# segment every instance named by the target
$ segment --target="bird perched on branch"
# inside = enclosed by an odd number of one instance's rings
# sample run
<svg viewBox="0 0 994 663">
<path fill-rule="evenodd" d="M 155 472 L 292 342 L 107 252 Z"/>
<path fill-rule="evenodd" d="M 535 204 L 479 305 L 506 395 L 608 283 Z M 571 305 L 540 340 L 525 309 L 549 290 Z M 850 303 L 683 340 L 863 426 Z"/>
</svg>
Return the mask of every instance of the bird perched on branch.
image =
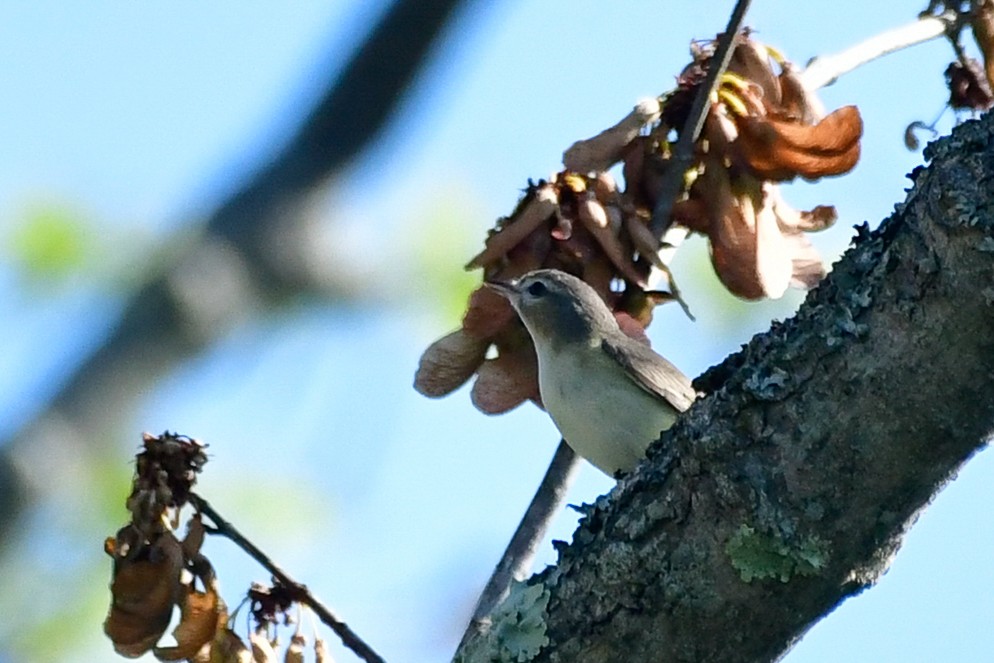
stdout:
<svg viewBox="0 0 994 663">
<path fill-rule="evenodd" d="M 532 337 L 538 358 L 539 388 L 543 404 L 566 441 L 578 454 L 609 475 L 630 471 L 644 458 L 647 447 L 690 406 L 696 396 L 689 379 L 676 367 L 645 344 L 626 335 L 610 310 L 594 289 L 578 278 L 557 270 L 544 269 L 530 272 L 510 283 L 492 282 L 487 284 L 509 300 Z"/>
</svg>

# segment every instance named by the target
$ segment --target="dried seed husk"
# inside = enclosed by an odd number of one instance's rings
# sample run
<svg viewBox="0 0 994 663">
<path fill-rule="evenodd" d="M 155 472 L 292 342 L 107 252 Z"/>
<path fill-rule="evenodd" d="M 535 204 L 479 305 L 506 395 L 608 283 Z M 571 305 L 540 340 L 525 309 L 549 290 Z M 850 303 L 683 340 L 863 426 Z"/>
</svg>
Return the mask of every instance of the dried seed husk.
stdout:
<svg viewBox="0 0 994 663">
<path fill-rule="evenodd" d="M 421 356 L 414 380 L 414 387 L 420 394 L 433 398 L 445 396 L 465 384 L 484 361 L 489 342 L 469 335 L 462 328 L 443 337 L 429 346 Z"/>
<path fill-rule="evenodd" d="M 526 199 L 516 212 L 504 224 L 502 228 L 488 237 L 485 249 L 468 262 L 465 268 L 468 270 L 489 265 L 503 257 L 520 242 L 550 219 L 555 214 L 558 207 L 558 196 L 554 186 L 546 182 L 529 193 L 531 199 Z"/>
<path fill-rule="evenodd" d="M 615 125 L 590 138 L 575 142 L 563 153 L 563 163 L 566 169 L 581 173 L 588 173 L 608 170 L 613 164 L 621 160 L 625 148 L 630 142 L 638 137 L 643 127 L 658 120 L 661 112 L 661 105 L 657 98 L 641 100 L 628 115 Z"/>
</svg>

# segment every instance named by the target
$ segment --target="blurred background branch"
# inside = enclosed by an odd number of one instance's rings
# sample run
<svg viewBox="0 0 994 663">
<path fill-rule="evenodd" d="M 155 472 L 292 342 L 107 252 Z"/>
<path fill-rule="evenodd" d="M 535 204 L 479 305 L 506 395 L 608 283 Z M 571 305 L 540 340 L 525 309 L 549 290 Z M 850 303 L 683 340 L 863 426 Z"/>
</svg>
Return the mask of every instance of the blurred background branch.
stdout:
<svg viewBox="0 0 994 663">
<path fill-rule="evenodd" d="M 33 482 L 45 480 L 33 473 L 39 457 L 81 445 L 97 445 L 107 431 L 109 412 L 127 411 L 157 380 L 182 361 L 204 350 L 231 328 L 264 310 L 282 307 L 304 294 L 334 300 L 348 297 L 355 284 L 317 251 L 316 224 L 308 209 L 343 167 L 373 142 L 395 111 L 454 16 L 468 0 L 395 0 L 342 69 L 329 72 L 324 93 L 286 144 L 211 214 L 199 233 L 166 249 L 162 268 L 134 293 L 119 320 L 101 345 L 85 358 L 39 414 L 11 438 L 0 442 L 0 512 L 4 513 L 0 539 L 7 540 L 6 532 L 30 498 Z"/>
</svg>

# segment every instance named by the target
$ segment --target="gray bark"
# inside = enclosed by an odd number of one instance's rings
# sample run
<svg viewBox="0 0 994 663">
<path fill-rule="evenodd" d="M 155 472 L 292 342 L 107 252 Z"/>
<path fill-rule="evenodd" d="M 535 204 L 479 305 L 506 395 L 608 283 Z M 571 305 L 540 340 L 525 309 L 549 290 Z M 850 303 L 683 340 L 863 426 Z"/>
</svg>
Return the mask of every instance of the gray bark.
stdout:
<svg viewBox="0 0 994 663">
<path fill-rule="evenodd" d="M 479 661 L 769 661 L 779 659 L 810 626 L 842 600 L 875 584 L 918 514 L 969 457 L 984 445 L 994 425 L 994 116 L 964 124 L 925 152 L 934 163 L 913 173 L 915 185 L 906 202 L 874 232 L 862 228 L 849 251 L 790 321 L 776 325 L 698 380 L 708 393 L 650 451 L 650 460 L 589 508 L 570 544 L 560 547 L 558 564 L 517 587 L 494 615 L 490 631 L 464 644 L 456 659 Z"/>
</svg>

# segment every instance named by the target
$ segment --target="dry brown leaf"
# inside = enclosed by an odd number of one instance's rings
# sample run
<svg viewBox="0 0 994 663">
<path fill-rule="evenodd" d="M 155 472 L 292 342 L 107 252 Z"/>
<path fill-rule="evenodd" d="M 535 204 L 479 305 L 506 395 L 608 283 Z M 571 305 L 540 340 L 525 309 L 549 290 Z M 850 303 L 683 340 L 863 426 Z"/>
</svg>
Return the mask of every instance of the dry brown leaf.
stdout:
<svg viewBox="0 0 994 663">
<path fill-rule="evenodd" d="M 457 389 L 469 380 L 483 361 L 490 341 L 480 340 L 469 335 L 460 328 L 435 342 L 422 355 L 415 376 L 414 387 L 420 394 L 433 398 L 442 397 Z"/>
<path fill-rule="evenodd" d="M 177 645 L 168 647 L 156 647 L 153 654 L 162 661 L 178 661 L 194 657 L 205 645 L 214 641 L 219 631 L 225 630 L 226 612 L 224 604 L 218 594 L 216 582 L 208 582 L 205 592 L 201 592 L 189 587 L 185 598 L 181 606 L 181 620 L 173 632 Z"/>
<path fill-rule="evenodd" d="M 632 259 L 631 252 L 624 247 L 619 236 L 612 231 L 604 206 L 591 196 L 582 198 L 578 203 L 577 207 L 579 220 L 585 228 L 597 242 L 605 255 L 624 278 L 641 286 L 645 286 L 646 275 L 639 271 Z"/>
<path fill-rule="evenodd" d="M 774 108 L 779 107 L 781 99 L 780 85 L 773 71 L 767 48 L 755 40 L 738 38 L 731 58 L 727 70 L 747 80 L 759 90 L 765 108 Z"/>
<path fill-rule="evenodd" d="M 815 287 L 824 277 L 826 272 L 820 255 L 803 233 L 785 234 L 785 241 L 790 250 L 792 267 L 791 280 L 791 286 L 802 289 L 809 289 Z"/>
<path fill-rule="evenodd" d="M 226 625 L 222 627 L 219 622 L 218 630 L 213 640 L 202 648 L 193 658 L 189 659 L 189 663 L 253 663 L 251 652 L 242 640 Z M 227 621 L 226 615 L 223 621 Z"/>
<path fill-rule="evenodd" d="M 186 559 L 194 559 L 198 557 L 206 535 L 206 531 L 202 521 L 201 515 L 197 513 L 187 522 L 187 533 L 181 544 L 184 555 Z"/>
<path fill-rule="evenodd" d="M 763 188 L 766 204 L 772 205 L 777 217 L 779 227 L 787 233 L 803 231 L 808 232 L 820 231 L 829 228 L 837 219 L 837 212 L 834 206 L 819 205 L 809 211 L 799 211 L 786 202 L 778 185 L 771 183 L 764 183 Z"/>
<path fill-rule="evenodd" d="M 798 69 L 791 63 L 787 62 L 783 64 L 783 69 L 779 77 L 779 82 L 781 93 L 781 103 L 777 115 L 808 125 L 816 124 L 823 114 L 821 103 L 816 96 L 810 93 L 800 79 Z"/>
<path fill-rule="evenodd" d="M 305 657 L 306 637 L 298 630 L 292 637 L 284 656 L 284 663 L 304 663 Z"/>
<path fill-rule="evenodd" d="M 759 179 L 783 182 L 799 175 L 807 179 L 842 174 L 852 169 L 858 161 L 860 152 L 859 140 L 862 134 L 862 121 L 855 105 L 838 108 L 815 125 L 804 125 L 797 122 L 770 117 L 764 118 L 743 118 L 738 122 L 739 136 L 735 144 L 744 161 Z"/>
<path fill-rule="evenodd" d="M 506 350 L 502 348 L 497 358 L 486 360 L 478 371 L 478 377 L 471 391 L 472 402 L 481 411 L 488 414 L 499 414 L 509 411 L 529 399 L 539 403 L 537 372 L 537 362 L 533 346 L 529 343 L 522 343 L 516 350 Z"/>
<path fill-rule="evenodd" d="M 504 297 L 490 288 L 483 285 L 473 292 L 470 296 L 467 311 L 463 317 L 462 326 L 464 331 L 472 337 L 483 340 L 491 339 L 501 332 L 516 316 L 512 306 Z M 513 277 L 498 279 L 503 281 Z"/>
<path fill-rule="evenodd" d="M 637 137 L 644 126 L 657 120 L 660 115 L 660 104 L 658 99 L 647 99 L 639 102 L 631 112 L 616 125 L 605 130 L 594 137 L 576 142 L 563 153 L 563 163 L 566 169 L 581 173 L 605 171 L 613 164 L 621 160 L 624 149 L 631 141 Z"/>
<path fill-rule="evenodd" d="M 558 195 L 553 184 L 545 183 L 530 192 L 500 230 L 492 234 L 485 242 L 486 248 L 467 263 L 466 269 L 485 267 L 503 257 L 520 242 L 554 216 L 558 207 Z"/>
<path fill-rule="evenodd" d="M 610 204 L 615 202 L 618 196 L 618 188 L 617 183 L 613 176 L 609 173 L 604 171 L 599 171 L 594 174 L 592 186 L 597 199 L 604 204 Z"/>
<path fill-rule="evenodd" d="M 672 215 L 674 222 L 696 232 L 703 233 L 707 232 L 711 223 L 709 215 L 708 206 L 702 199 L 696 197 L 679 201 L 674 204 Z"/>
<path fill-rule="evenodd" d="M 170 534 L 163 534 L 151 547 L 137 552 L 108 542 L 107 546 L 115 557 L 113 577 L 111 585 L 112 601 L 110 610 L 104 624 L 105 634 L 112 640 L 116 652 L 123 656 L 132 658 L 140 656 L 151 649 L 164 633 L 170 621 L 173 607 L 182 592 L 180 577 L 184 562 L 180 543 Z"/>
<path fill-rule="evenodd" d="M 710 168 L 706 174 L 708 202 L 712 224 L 708 232 L 711 248 L 712 263 L 719 278 L 731 293 L 744 299 L 777 298 L 782 296 L 789 284 L 792 272 L 791 257 L 786 247 L 772 207 L 765 202 L 760 182 L 739 182 L 734 191 L 724 169 Z"/>
<path fill-rule="evenodd" d="M 253 663 L 278 663 L 278 655 L 270 641 L 264 632 L 254 631 L 249 638 L 253 656 Z"/>
<path fill-rule="evenodd" d="M 314 646 L 315 656 L 315 663 L 333 663 L 333 660 L 330 654 L 327 650 L 327 644 L 323 639 L 317 638 Z"/>
</svg>

